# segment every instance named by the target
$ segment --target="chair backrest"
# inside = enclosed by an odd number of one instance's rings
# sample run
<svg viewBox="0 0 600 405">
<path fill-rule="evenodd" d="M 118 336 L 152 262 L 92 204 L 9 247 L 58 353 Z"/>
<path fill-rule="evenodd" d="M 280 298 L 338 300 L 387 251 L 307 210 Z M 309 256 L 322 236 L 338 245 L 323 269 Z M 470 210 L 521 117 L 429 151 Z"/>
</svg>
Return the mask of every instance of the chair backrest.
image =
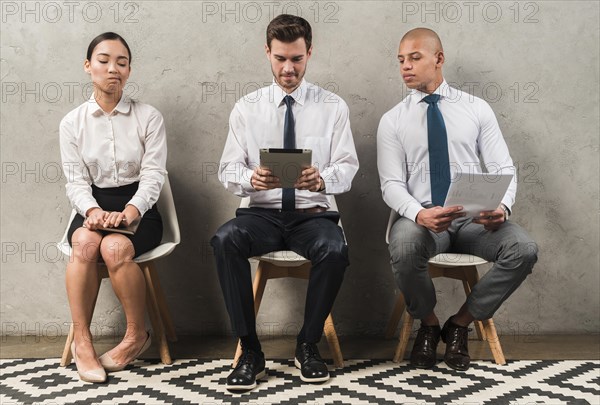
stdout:
<svg viewBox="0 0 600 405">
<path fill-rule="evenodd" d="M 161 243 L 171 242 L 169 243 L 179 244 L 181 240 L 180 237 L 180 232 L 176 210 L 168 175 L 167 174 L 157 203 L 158 209 L 161 214 L 163 222 L 163 235 Z"/>
<path fill-rule="evenodd" d="M 388 245 L 389 243 L 389 238 L 391 230 L 392 227 L 394 223 L 400 216 L 396 211 L 392 209 L 390 212 L 390 214 L 387 227 L 386 232 L 385 240 Z"/>
<path fill-rule="evenodd" d="M 163 184 L 157 205 L 163 221 L 163 233 L 161 245 L 170 245 L 168 249 L 160 249 L 160 253 L 155 251 L 157 248 L 143 254 L 139 257 L 146 260 L 150 260 L 170 253 L 180 242 L 180 231 L 172 192 L 168 175 L 166 175 L 164 184 Z M 68 231 L 71 223 L 77 212 L 73 209 L 71 214 L 61 241 L 57 245 L 60 251 L 70 258 L 71 252 L 71 247 L 68 241 Z M 136 258 L 136 262 L 141 261 Z"/>
</svg>

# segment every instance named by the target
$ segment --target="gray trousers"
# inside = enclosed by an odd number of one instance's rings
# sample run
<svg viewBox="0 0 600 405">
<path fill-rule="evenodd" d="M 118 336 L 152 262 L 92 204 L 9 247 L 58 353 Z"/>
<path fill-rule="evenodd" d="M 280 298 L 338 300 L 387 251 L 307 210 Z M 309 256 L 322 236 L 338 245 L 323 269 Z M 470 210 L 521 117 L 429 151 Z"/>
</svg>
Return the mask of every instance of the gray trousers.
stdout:
<svg viewBox="0 0 600 405">
<path fill-rule="evenodd" d="M 407 218 L 401 217 L 391 227 L 389 248 L 392 268 L 397 284 L 405 298 L 408 312 L 416 319 L 422 319 L 432 312 L 436 304 L 435 289 L 428 272 L 428 260 L 437 254 L 449 252 L 472 254 L 494 263 L 493 267 L 483 276 L 473 289 L 467 300 L 469 312 L 478 320 L 489 319 L 506 299 L 513 293 L 530 273 L 537 260 L 537 245 L 522 227 L 510 221 L 503 223 L 497 231 L 486 231 L 482 225 L 472 223 L 471 218 L 463 218 L 453 221 L 448 230 L 437 234 Z"/>
</svg>

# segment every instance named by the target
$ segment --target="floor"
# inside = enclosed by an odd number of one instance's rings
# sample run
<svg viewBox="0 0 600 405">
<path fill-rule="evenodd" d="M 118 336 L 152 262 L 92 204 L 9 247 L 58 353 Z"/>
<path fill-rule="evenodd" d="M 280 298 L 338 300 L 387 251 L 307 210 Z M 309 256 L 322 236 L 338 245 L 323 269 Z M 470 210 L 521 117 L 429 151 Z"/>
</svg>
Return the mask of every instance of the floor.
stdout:
<svg viewBox="0 0 600 405">
<path fill-rule="evenodd" d="M 285 405 L 309 404 L 313 405 L 340 404 L 360 405 L 412 403 L 441 405 L 456 404 L 499 405 L 530 404 L 600 404 L 600 340 L 598 335 L 530 335 L 526 336 L 501 336 L 501 342 L 508 364 L 499 366 L 492 362 L 487 342 L 470 341 L 471 367 L 466 373 L 452 370 L 441 361 L 431 370 L 415 369 L 406 362 L 396 364 L 391 361 L 397 341 L 392 339 L 341 336 L 340 343 L 345 359 L 343 369 L 330 366 L 331 380 L 322 384 L 307 384 L 302 382 L 293 361 L 294 337 L 263 338 L 263 349 L 267 357 L 267 375 L 254 390 L 239 393 L 226 391 L 224 382 L 231 369 L 231 361 L 236 343 L 232 338 L 180 336 L 178 342 L 170 343 L 173 365 L 160 364 L 155 346 L 122 372 L 111 373 L 105 384 L 89 384 L 79 380 L 74 365 L 59 367 L 65 337 L 2 337 L 0 345 L 0 403 L 86 405 L 91 403 L 104 404 L 222 404 L 275 403 Z M 119 337 L 104 337 L 95 340 L 96 351 L 101 353 L 118 343 Z M 324 358 L 330 357 L 324 338 L 320 347 Z"/>
<path fill-rule="evenodd" d="M 600 360 L 600 335 L 531 335 L 523 336 L 513 335 L 500 337 L 503 350 L 506 358 L 512 360 Z M 0 359 L 21 358 L 59 358 L 64 347 L 65 337 L 47 336 L 43 337 L 27 336 L 2 336 L 0 343 Z M 225 359 L 233 357 L 236 343 L 231 337 L 179 336 L 177 342 L 169 344 L 173 359 Z M 345 359 L 362 359 L 385 360 L 392 358 L 397 343 L 396 339 L 386 339 L 375 337 L 358 337 L 340 336 L 340 345 Z M 267 358 L 278 359 L 292 358 L 295 345 L 295 338 L 290 336 L 264 338 L 261 343 Z M 490 360 L 492 357 L 486 342 L 471 340 L 468 345 L 472 360 Z M 102 337 L 95 340 L 95 346 L 98 353 L 102 353 L 118 343 L 119 337 Z M 141 357 L 151 359 L 159 357 L 155 345 Z M 323 358 L 328 358 L 329 354 L 325 338 L 319 345 Z M 413 345 L 409 342 L 409 349 Z"/>
</svg>

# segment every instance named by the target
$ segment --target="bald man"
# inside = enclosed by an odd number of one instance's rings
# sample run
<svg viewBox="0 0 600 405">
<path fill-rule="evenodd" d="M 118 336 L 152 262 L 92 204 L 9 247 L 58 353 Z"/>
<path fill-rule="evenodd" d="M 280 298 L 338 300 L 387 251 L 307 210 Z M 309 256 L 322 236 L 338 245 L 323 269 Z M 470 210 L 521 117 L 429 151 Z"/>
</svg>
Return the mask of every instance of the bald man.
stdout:
<svg viewBox="0 0 600 405">
<path fill-rule="evenodd" d="M 421 323 L 410 357 L 411 365 L 420 368 L 432 368 L 436 363 L 436 350 L 440 337 L 446 344 L 444 362 L 455 370 L 467 370 L 470 363 L 468 351 L 468 326 L 475 320 L 489 319 L 531 272 L 537 258 L 537 245 L 521 227 L 508 219 L 515 199 L 517 184 L 514 177 L 497 210 L 481 212 L 477 217 L 467 217 L 461 206 L 443 207 L 450 182 L 463 173 L 481 172 L 481 162 L 488 172 L 515 173 L 513 163 L 493 111 L 484 100 L 450 87 L 443 77 L 442 70 L 445 60 L 442 44 L 435 31 L 424 28 L 417 28 L 406 33 L 400 42 L 398 57 L 402 77 L 411 93 L 382 117 L 377 133 L 378 164 L 383 200 L 400 216 L 391 229 L 389 240 L 392 268 L 398 286 L 404 295 L 408 312 Z M 464 253 L 479 256 L 495 264 L 474 288 L 458 312 L 447 320 L 442 329 L 434 310 L 436 303 L 435 289 L 428 272 L 428 259 L 443 252 Z"/>
</svg>

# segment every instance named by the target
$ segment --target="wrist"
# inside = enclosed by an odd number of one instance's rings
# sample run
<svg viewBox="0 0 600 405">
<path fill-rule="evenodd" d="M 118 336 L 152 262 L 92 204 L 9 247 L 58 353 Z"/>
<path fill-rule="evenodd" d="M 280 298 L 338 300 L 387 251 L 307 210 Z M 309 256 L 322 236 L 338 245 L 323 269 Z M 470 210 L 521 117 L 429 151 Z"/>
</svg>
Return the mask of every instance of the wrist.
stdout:
<svg viewBox="0 0 600 405">
<path fill-rule="evenodd" d="M 502 203 L 501 202 L 500 207 L 504 214 L 504 221 L 505 223 L 508 219 L 510 215 L 510 210 Z"/>
<path fill-rule="evenodd" d="M 98 210 L 102 211 L 103 210 L 99 207 L 93 207 L 89 209 L 88 209 L 85 214 L 85 217 L 88 218 L 94 211 Z"/>
<path fill-rule="evenodd" d="M 139 209 L 138 211 L 137 207 L 131 204 L 128 204 L 125 208 L 124 213 L 127 217 L 132 216 L 130 217 L 136 218 L 141 215 Z"/>
<path fill-rule="evenodd" d="M 325 187 L 326 188 L 324 179 L 321 176 L 320 178 L 319 187 L 317 191 L 318 192 L 320 192 L 325 191 Z"/>
</svg>

